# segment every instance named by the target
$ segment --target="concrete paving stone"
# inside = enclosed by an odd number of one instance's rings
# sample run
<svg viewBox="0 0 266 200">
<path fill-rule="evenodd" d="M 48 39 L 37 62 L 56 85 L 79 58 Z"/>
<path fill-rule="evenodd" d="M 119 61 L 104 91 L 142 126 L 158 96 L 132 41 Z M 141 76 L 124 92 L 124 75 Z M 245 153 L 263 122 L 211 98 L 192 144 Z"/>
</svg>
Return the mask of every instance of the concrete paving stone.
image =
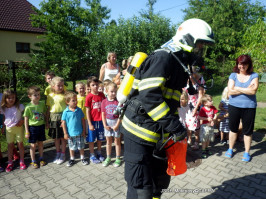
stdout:
<svg viewBox="0 0 266 200">
<path fill-rule="evenodd" d="M 19 194 L 27 190 L 28 190 L 27 186 L 26 186 L 23 184 L 19 185 L 16 185 L 18 186 L 11 188 L 16 192 L 14 193 Z"/>
<path fill-rule="evenodd" d="M 62 180 L 63 176 L 64 178 L 63 174 L 57 173 L 58 174 L 54 174 L 50 176 L 49 174 L 50 179 L 51 178 L 56 182 Z"/>
<path fill-rule="evenodd" d="M 221 181 L 217 181 L 214 179 L 213 178 L 209 184 L 211 187 L 215 187 L 220 185 L 221 183 Z"/>
<path fill-rule="evenodd" d="M 56 184 L 62 186 L 60 187 L 64 188 L 72 184 L 69 180 L 68 182 L 68 179 L 63 176 L 62 176 L 61 180 L 56 181 Z"/>
<path fill-rule="evenodd" d="M 192 184 L 196 185 L 202 181 L 196 178 L 197 176 L 194 178 L 192 178 L 189 176 L 188 175 L 185 181 L 190 183 L 194 183 Z"/>
<path fill-rule="evenodd" d="M 219 176 L 220 176 L 226 179 L 233 179 L 235 176 L 229 172 L 230 173 L 226 173 L 222 171 L 221 171 L 216 175 Z"/>
<path fill-rule="evenodd" d="M 239 184 L 236 188 L 236 189 L 245 191 L 249 193 L 251 195 L 253 195 L 254 194 L 256 190 L 250 186 L 246 186 L 242 184 Z"/>
<path fill-rule="evenodd" d="M 50 191 L 56 199 L 57 198 L 59 198 L 57 197 L 67 192 L 66 190 L 65 192 L 64 188 L 63 190 L 61 186 L 58 186 L 54 188 L 50 190 Z"/>
<path fill-rule="evenodd" d="M 222 171 L 226 173 L 228 173 L 232 170 L 230 169 L 229 169 L 226 167 L 219 165 L 216 167 L 216 170 Z"/>
<path fill-rule="evenodd" d="M 253 182 L 257 184 L 260 184 L 262 182 L 263 178 L 261 175 L 259 178 L 255 175 L 251 175 L 253 176 L 247 176 L 244 178 L 250 180 L 251 184 Z M 266 181 L 266 176 L 264 177 L 265 179 Z"/>
<path fill-rule="evenodd" d="M 4 195 L 11 193 L 15 193 L 13 189 L 12 189 L 7 185 L 5 186 L 0 188 L 1 190 L 0 196 L 2 199 L 2 196 L 6 196 Z"/>
<path fill-rule="evenodd" d="M 23 182 L 21 182 L 18 178 L 16 179 L 11 179 L 8 183 L 9 187 L 11 187 L 12 188 L 17 186 L 18 185 L 23 184 Z"/>
<path fill-rule="evenodd" d="M 126 195 L 122 193 L 119 193 L 118 195 L 113 198 L 114 199 L 125 199 L 126 197 Z"/>
<path fill-rule="evenodd" d="M 58 186 L 57 185 L 54 181 L 55 180 L 51 179 L 46 182 L 43 182 L 40 184 L 48 190 L 52 189 Z"/>
<path fill-rule="evenodd" d="M 216 174 L 216 176 L 219 172 L 219 170 L 215 169 L 216 168 L 211 165 L 208 167 L 204 169 L 210 173 L 207 174 Z M 218 167 L 218 166 L 217 165 L 217 167 Z"/>
<path fill-rule="evenodd" d="M 244 191 L 238 190 L 235 188 L 230 187 L 232 186 L 225 186 L 224 191 L 226 192 L 230 192 L 232 194 L 230 197 L 231 199 L 232 197 L 233 194 L 234 198 L 237 197 L 237 198 L 241 198 L 241 196 L 243 192 Z"/>
<path fill-rule="evenodd" d="M 1 189 L 1 188 L 7 185 L 9 183 L 7 182 L 6 181 L 6 180 L 0 177 L 0 191 Z"/>
<path fill-rule="evenodd" d="M 22 181 L 23 181 L 25 185 L 27 185 L 38 182 L 38 180 L 31 176 L 27 176 L 29 177 L 22 179 Z"/>
<path fill-rule="evenodd" d="M 50 191 L 49 193 L 45 188 L 43 188 L 39 190 L 34 192 L 40 199 L 42 199 L 46 198 L 46 197 L 51 195 Z"/>
<path fill-rule="evenodd" d="M 65 193 L 60 195 L 55 198 L 59 199 L 73 199 L 75 198 L 68 193 L 70 192 L 65 192 Z"/>
<path fill-rule="evenodd" d="M 98 169 L 94 167 L 90 167 L 91 169 L 90 168 L 90 173 L 94 175 L 95 176 L 100 176 L 103 172 Z M 99 163 L 98 165 L 100 165 Z"/>
<path fill-rule="evenodd" d="M 259 198 L 265 199 L 266 197 L 266 193 L 265 192 L 257 191 L 256 190 L 255 196 Z"/>
<path fill-rule="evenodd" d="M 9 193 L 3 196 L 1 194 L 0 197 L 2 199 L 18 199 L 18 198 L 15 193 Z M 1 192 L 2 194 L 2 191 Z"/>
<path fill-rule="evenodd" d="M 76 178 L 77 176 L 75 172 L 76 171 L 71 171 L 73 172 L 69 172 L 63 175 L 66 177 L 69 181 L 70 181 Z"/>
<path fill-rule="evenodd" d="M 107 194 L 104 192 L 97 189 L 94 190 L 90 192 L 92 193 L 90 193 L 94 199 L 105 199 L 105 197 L 108 198 L 108 194 Z"/>
<path fill-rule="evenodd" d="M 253 182 L 252 181 L 249 185 L 250 188 L 254 188 L 256 191 L 260 190 L 260 191 L 265 193 L 266 195 L 266 187 Z M 266 199 L 266 196 L 265 197 Z"/>
<path fill-rule="evenodd" d="M 187 180 L 186 182 L 184 178 L 183 180 L 181 180 L 175 181 L 179 187 L 179 188 L 183 188 L 188 184 Z"/>
<path fill-rule="evenodd" d="M 28 189 L 24 191 L 19 193 L 17 193 L 15 194 L 21 198 L 26 199 L 33 199 L 38 197 L 34 194 L 32 192 L 30 189 Z"/>
<path fill-rule="evenodd" d="M 78 192 L 74 194 L 74 198 L 77 199 L 90 199 L 91 197 L 92 196 L 85 193 L 85 192 L 81 190 L 81 191 Z"/>
<path fill-rule="evenodd" d="M 188 174 L 186 175 L 192 178 L 195 178 L 197 175 L 198 173 L 199 172 L 193 169 L 188 169 L 190 170 L 187 170 L 187 172 L 184 172 Z M 201 171 L 203 171 L 202 169 Z"/>
<path fill-rule="evenodd" d="M 120 193 L 121 192 L 116 190 L 111 186 L 110 186 L 103 191 L 108 194 L 109 194 L 109 197 L 108 198 L 112 199 Z"/>
<path fill-rule="evenodd" d="M 87 181 L 81 177 L 77 176 L 75 178 L 71 179 L 71 181 L 75 186 L 79 187 L 81 185 L 87 184 Z"/>
<path fill-rule="evenodd" d="M 76 193 L 82 190 L 82 188 L 80 188 L 72 184 L 64 188 L 64 190 L 69 191 L 70 195 L 72 196 Z"/>
<path fill-rule="evenodd" d="M 194 171 L 193 176 L 190 177 L 194 178 L 198 175 L 196 174 L 202 174 L 203 176 L 207 176 L 208 172 L 209 173 L 207 170 L 199 169 L 201 168 L 196 168 L 195 173 Z"/>
<path fill-rule="evenodd" d="M 216 165 L 224 168 L 226 168 L 228 164 L 222 161 L 225 159 L 220 160 L 222 159 L 218 160 L 217 161 L 217 157 L 215 161 L 214 159 L 214 163 L 218 164 Z"/>
<path fill-rule="evenodd" d="M 243 193 L 241 198 L 244 199 L 257 199 L 260 198 L 253 195 L 249 194 L 251 193 L 245 192 Z"/>
<path fill-rule="evenodd" d="M 254 173 L 252 172 L 251 171 L 244 168 L 240 168 L 240 174 L 242 174 L 244 176 L 252 175 Z"/>
<path fill-rule="evenodd" d="M 206 184 L 208 184 L 212 179 L 205 176 L 202 176 L 201 174 L 197 174 L 199 175 L 195 178 L 205 183 Z"/>
<path fill-rule="evenodd" d="M 7 182 L 8 182 L 13 179 L 17 179 L 17 177 L 11 172 L 8 173 L 4 172 L 2 173 L 1 174 L 1 178 L 5 180 Z"/>
<path fill-rule="evenodd" d="M 233 188 L 235 188 L 240 184 L 242 184 L 240 182 L 236 181 L 238 179 L 231 179 L 233 180 L 228 180 L 222 183 L 224 184 L 222 185 L 224 189 L 226 187 L 224 186 L 229 186 Z"/>
<path fill-rule="evenodd" d="M 217 188 L 213 194 L 217 195 L 218 197 L 218 199 L 228 199 L 231 194 L 231 193 L 226 192 L 221 189 L 218 188 L 218 190 Z M 212 195 L 211 193 L 210 197 Z"/>
<path fill-rule="evenodd" d="M 244 185 L 247 186 L 249 185 L 249 180 L 246 180 L 244 175 L 243 177 L 235 179 L 234 181 L 235 181 Z"/>
<path fill-rule="evenodd" d="M 251 172 L 256 173 L 264 173 L 266 172 L 261 169 L 255 167 L 255 166 L 251 168 Z M 265 163 L 264 162 L 264 164 L 265 164 Z"/>
<path fill-rule="evenodd" d="M 26 186 L 33 192 L 43 189 L 44 188 L 46 188 L 44 186 L 39 184 L 39 182 L 34 182 L 36 183 L 32 183 Z"/>
<path fill-rule="evenodd" d="M 47 176 L 48 175 L 44 174 L 43 175 L 35 177 L 33 177 L 41 183 L 44 183 L 49 181 L 53 179 L 52 178 Z"/>
<path fill-rule="evenodd" d="M 54 196 L 50 194 L 50 195 L 45 197 L 45 199 L 55 199 L 55 197 Z"/>
</svg>

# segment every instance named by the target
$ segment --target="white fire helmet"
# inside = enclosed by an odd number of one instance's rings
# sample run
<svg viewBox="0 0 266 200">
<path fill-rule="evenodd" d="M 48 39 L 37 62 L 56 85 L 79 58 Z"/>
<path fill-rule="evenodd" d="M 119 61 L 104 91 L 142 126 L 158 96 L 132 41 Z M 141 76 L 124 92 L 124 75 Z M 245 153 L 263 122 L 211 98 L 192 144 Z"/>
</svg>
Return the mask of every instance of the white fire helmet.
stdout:
<svg viewBox="0 0 266 200">
<path fill-rule="evenodd" d="M 211 28 L 208 23 L 200 19 L 193 18 L 183 22 L 178 28 L 175 36 L 172 38 L 174 43 L 175 44 L 185 50 L 191 52 L 195 46 L 197 41 L 201 41 L 205 43 L 214 43 L 214 36 Z"/>
</svg>

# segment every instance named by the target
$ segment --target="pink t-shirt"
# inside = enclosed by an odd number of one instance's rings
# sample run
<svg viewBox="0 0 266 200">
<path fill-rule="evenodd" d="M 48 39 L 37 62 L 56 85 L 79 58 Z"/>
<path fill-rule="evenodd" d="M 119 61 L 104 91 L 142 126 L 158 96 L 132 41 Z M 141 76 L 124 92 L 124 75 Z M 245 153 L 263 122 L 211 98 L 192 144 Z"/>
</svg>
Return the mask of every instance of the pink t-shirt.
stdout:
<svg viewBox="0 0 266 200">
<path fill-rule="evenodd" d="M 112 101 L 109 101 L 107 98 L 103 100 L 101 106 L 101 112 L 104 112 L 107 119 L 114 119 L 118 118 L 118 115 L 114 115 L 113 113 L 115 109 L 116 109 L 118 105 L 118 101 L 116 99 Z"/>
<path fill-rule="evenodd" d="M 20 104 L 19 106 L 19 110 L 16 106 L 13 106 L 9 108 L 5 108 L 2 112 L 4 114 L 5 118 L 4 124 L 8 127 L 10 128 L 16 126 L 16 125 L 22 118 L 22 113 L 24 109 L 24 105 L 22 104 Z"/>
<path fill-rule="evenodd" d="M 102 120 L 101 115 L 101 104 L 105 97 L 103 93 L 99 92 L 98 95 L 93 95 L 95 94 L 90 93 L 86 96 L 85 105 L 85 107 L 89 107 L 90 109 L 91 120 L 94 121 L 100 121 Z"/>
<path fill-rule="evenodd" d="M 213 106 L 212 107 L 211 105 L 210 110 L 208 110 L 204 107 L 202 107 L 199 113 L 200 118 L 201 117 L 204 117 L 209 118 L 209 117 L 213 119 L 215 114 L 219 111 Z M 206 124 L 210 122 L 207 120 L 203 120 L 203 123 L 201 124 Z"/>
</svg>

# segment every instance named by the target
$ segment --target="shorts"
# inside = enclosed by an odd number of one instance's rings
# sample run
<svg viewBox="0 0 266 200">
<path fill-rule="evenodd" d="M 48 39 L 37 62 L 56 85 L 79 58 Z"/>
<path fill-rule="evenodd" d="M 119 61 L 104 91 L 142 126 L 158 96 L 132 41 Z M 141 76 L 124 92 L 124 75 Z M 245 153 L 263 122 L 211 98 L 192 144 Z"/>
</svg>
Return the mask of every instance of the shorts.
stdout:
<svg viewBox="0 0 266 200">
<path fill-rule="evenodd" d="M 112 129 L 109 131 L 105 129 L 104 130 L 104 136 L 107 137 L 113 137 L 120 138 L 120 134 L 119 131 L 115 131 Z M 107 125 L 108 126 L 112 127 L 115 126 L 118 120 L 118 118 L 116 119 L 106 119 Z"/>
<path fill-rule="evenodd" d="M 201 124 L 200 131 L 200 141 L 203 142 L 211 141 L 212 143 L 214 140 L 214 128 L 211 126 L 209 126 L 205 124 L 203 124 L 202 126 Z"/>
<path fill-rule="evenodd" d="M 63 128 L 61 126 L 61 119 L 62 113 L 50 113 L 50 117 L 49 126 L 50 126 L 48 134 L 51 138 L 55 139 L 64 138 Z"/>
<path fill-rule="evenodd" d="M 74 136 L 69 138 L 68 141 L 69 149 L 72 150 L 77 150 L 77 149 L 79 150 L 84 149 L 85 145 L 84 141 L 84 137 L 81 135 L 79 136 Z"/>
<path fill-rule="evenodd" d="M 15 126 L 13 127 L 6 127 L 6 136 L 7 142 L 8 144 L 16 142 L 15 141 L 15 138 L 17 142 L 23 142 L 24 138 L 24 127 L 22 126 L 19 127 Z"/>
<path fill-rule="evenodd" d="M 95 130 L 91 131 L 88 127 L 88 134 L 86 138 L 86 141 L 89 142 L 94 142 L 97 137 L 97 140 L 103 141 L 105 140 L 104 133 L 104 129 L 102 121 L 92 121 L 93 127 L 94 125 Z"/>
<path fill-rule="evenodd" d="M 231 132 L 237 133 L 239 129 L 240 119 L 242 119 L 242 124 L 243 128 L 242 129 L 242 133 L 245 135 L 251 135 L 253 134 L 254 124 L 255 122 L 256 108 L 240 108 L 229 105 L 228 109 L 229 115 L 229 128 Z"/>
<path fill-rule="evenodd" d="M 41 125 L 39 126 L 29 126 L 30 137 L 29 138 L 29 143 L 36 143 L 37 141 L 41 142 L 46 140 L 45 131 L 45 125 Z"/>
</svg>

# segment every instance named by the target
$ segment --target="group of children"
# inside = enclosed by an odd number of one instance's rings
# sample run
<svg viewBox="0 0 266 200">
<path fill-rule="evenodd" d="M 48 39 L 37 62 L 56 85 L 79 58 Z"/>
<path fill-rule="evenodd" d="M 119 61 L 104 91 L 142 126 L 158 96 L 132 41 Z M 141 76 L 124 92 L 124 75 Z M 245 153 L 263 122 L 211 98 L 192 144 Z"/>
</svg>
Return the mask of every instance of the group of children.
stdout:
<svg viewBox="0 0 266 200">
<path fill-rule="evenodd" d="M 229 98 L 227 86 L 223 92 L 221 101 L 219 105 L 220 112 L 218 115 L 218 111 L 213 105 L 213 101 L 211 96 L 205 93 L 200 99 L 201 108 L 198 113 L 197 119 L 198 119 L 200 124 L 199 137 L 200 141 L 202 144 L 202 152 L 201 157 L 206 158 L 210 155 L 213 153 L 209 150 L 209 144 L 214 141 L 215 133 L 214 135 L 214 130 L 215 124 L 217 127 L 217 121 L 219 121 L 217 129 L 221 132 L 221 139 L 220 144 L 227 144 L 227 140 L 229 131 L 229 119 L 228 110 Z M 180 98 L 180 108 L 178 108 L 178 112 L 180 117 L 181 122 L 187 129 L 189 132 L 187 125 L 189 122 L 189 117 L 191 110 L 188 103 L 188 92 L 184 89 Z"/>
<path fill-rule="evenodd" d="M 8 89 L 3 92 L 1 103 L 0 112 L 3 124 L 2 133 L 6 133 L 6 138 L 8 146 L 8 164 L 5 170 L 0 163 L 0 171 L 4 171 L 9 172 L 13 170 L 14 166 L 13 160 L 14 142 L 16 139 L 20 154 L 20 169 L 23 170 L 27 168 L 24 162 L 24 150 L 23 141 L 25 136 L 30 144 L 31 167 L 36 169 L 47 164 L 43 155 L 43 142 L 46 140 L 45 129 L 48 129 L 48 136 L 54 139 L 56 152 L 53 163 L 61 164 L 65 161 L 66 145 L 68 142 L 70 158 L 67 164 L 68 167 L 75 165 L 75 151 L 79 150 L 81 163 L 84 165 L 88 164 L 85 158 L 85 154 L 84 150 L 86 141 L 89 143 L 90 157 L 90 161 L 95 164 L 100 163 L 105 167 L 111 163 L 111 156 L 112 142 L 114 137 L 116 153 L 116 159 L 113 166 L 118 168 L 121 164 L 121 145 L 120 134 L 118 131 L 120 120 L 113 112 L 116 108 L 118 104 L 116 97 L 117 85 L 110 81 L 104 81 L 104 87 L 99 87 L 100 81 L 95 77 L 88 78 L 87 85 L 82 82 L 77 83 L 75 87 L 77 94 L 72 91 L 66 91 L 63 78 L 57 76 L 52 72 L 45 73 L 45 80 L 49 85 L 46 89 L 44 94 L 47 96 L 46 101 L 41 101 L 40 87 L 32 86 L 28 88 L 27 92 L 30 102 L 25 107 L 21 104 L 15 91 Z M 106 160 L 101 152 L 102 141 L 106 140 Z M 38 163 L 35 155 L 35 150 L 38 145 L 39 156 Z M 94 143 L 97 137 L 97 154 L 94 153 Z"/>
</svg>

